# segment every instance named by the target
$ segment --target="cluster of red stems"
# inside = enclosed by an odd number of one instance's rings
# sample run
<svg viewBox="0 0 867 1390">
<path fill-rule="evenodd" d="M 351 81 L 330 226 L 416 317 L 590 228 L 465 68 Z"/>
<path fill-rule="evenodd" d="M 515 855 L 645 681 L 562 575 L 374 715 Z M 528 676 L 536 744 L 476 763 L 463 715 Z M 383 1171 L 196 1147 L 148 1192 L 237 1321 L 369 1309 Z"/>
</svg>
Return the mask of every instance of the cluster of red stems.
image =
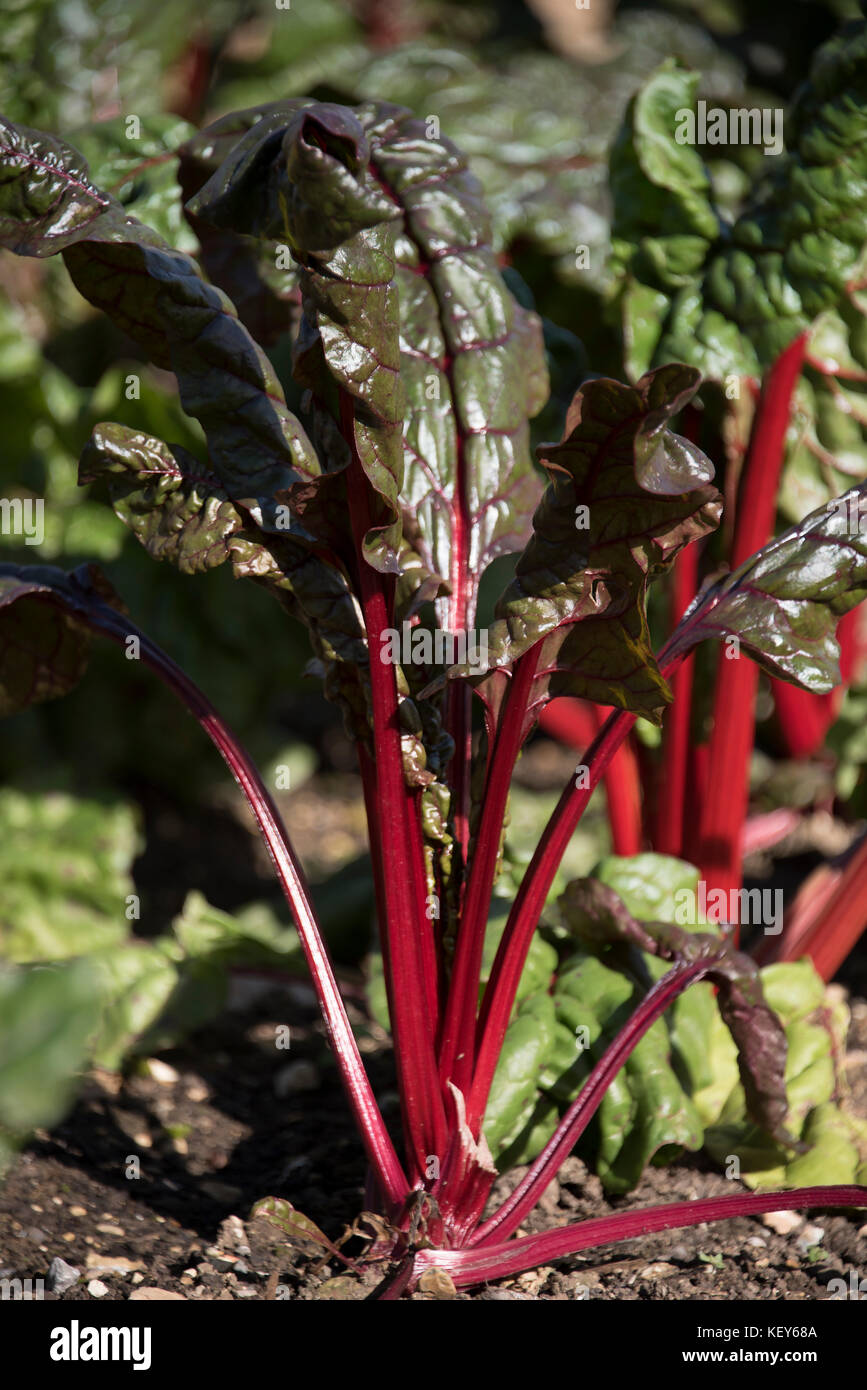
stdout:
<svg viewBox="0 0 867 1390">
<path fill-rule="evenodd" d="M 752 661 L 720 661 L 710 746 L 690 748 L 691 657 L 682 641 L 664 646 L 657 660 L 676 697 L 664 725 L 663 762 L 666 784 L 650 835 L 644 836 L 635 749 L 627 741 L 637 716 L 560 700 L 543 719 L 543 725 L 586 748 L 584 711 L 593 709 L 592 739 L 584 755 L 588 778 L 570 780 L 539 841 L 513 903 L 487 986 L 478 1006 L 483 944 L 513 769 L 531 724 L 527 708 L 539 652 L 533 647 L 516 662 L 488 762 L 480 825 L 469 842 L 470 687 L 457 681 L 447 689 L 445 721 L 457 749 L 449 767 L 456 831 L 468 868 L 463 884 L 457 938 L 450 973 L 428 910 L 419 792 L 404 780 L 395 667 L 375 658 L 393 625 L 394 579 L 365 564 L 361 543 L 371 524 L 367 489 L 358 457 L 349 465 L 349 486 L 364 618 L 369 640 L 374 757 L 360 744 L 358 752 L 367 812 L 403 1124 L 402 1162 L 374 1097 L 325 947 L 310 893 L 274 802 L 249 756 L 197 686 L 140 631 L 141 656 L 182 698 L 218 748 L 247 799 L 272 857 L 301 939 L 343 1083 L 369 1162 L 368 1201 L 387 1222 L 367 1256 L 384 1262 L 384 1277 L 372 1296 L 394 1300 L 431 1268 L 444 1270 L 458 1287 L 501 1278 L 601 1244 L 712 1220 L 801 1206 L 867 1206 L 867 1189 L 856 1186 L 821 1186 L 780 1193 L 739 1194 L 623 1212 L 530 1235 L 515 1235 L 585 1130 L 613 1079 L 645 1032 L 683 990 L 709 972 L 707 962 L 678 963 L 655 985 L 597 1064 L 553 1135 L 509 1197 L 488 1218 L 483 1217 L 497 1173 L 481 1132 L 486 1105 L 526 956 L 565 849 L 596 786 L 606 780 L 615 853 L 633 854 L 646 845 L 696 861 L 710 888 L 740 886 L 757 672 Z M 806 354 L 802 336 L 779 358 L 762 389 L 734 503 L 730 563 L 739 565 L 773 534 L 776 495 L 792 393 Z M 862 840 L 843 867 L 831 869 L 797 909 L 772 958 L 782 960 L 806 954 L 830 974 L 863 928 L 867 848 Z M 672 619 L 680 619 L 697 587 L 696 545 L 677 556 Z M 813 710 L 814 734 L 834 715 L 830 701 L 779 685 L 789 703 L 779 705 L 783 718 L 799 720 L 801 708 Z M 448 630 L 465 630 L 466 594 L 460 535 L 456 535 Z M 120 643 L 130 635 L 130 620 L 106 613 L 101 629 Z M 851 669 L 854 628 L 843 618 L 844 680 Z M 352 441 L 351 402 L 345 398 L 345 436 Z"/>
</svg>

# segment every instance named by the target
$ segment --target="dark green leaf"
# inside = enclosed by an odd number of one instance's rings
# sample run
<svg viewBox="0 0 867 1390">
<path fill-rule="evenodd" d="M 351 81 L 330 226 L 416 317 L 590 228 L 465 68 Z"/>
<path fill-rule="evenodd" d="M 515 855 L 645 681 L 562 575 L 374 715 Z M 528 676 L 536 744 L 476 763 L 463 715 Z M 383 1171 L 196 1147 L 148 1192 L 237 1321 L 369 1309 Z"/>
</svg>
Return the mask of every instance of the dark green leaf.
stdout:
<svg viewBox="0 0 867 1390">
<path fill-rule="evenodd" d="M 568 415 L 563 442 L 538 450 L 552 479 L 534 518 L 534 535 L 519 561 L 514 582 L 500 599 L 488 638 L 486 671 L 507 669 L 536 643 L 542 642 L 532 706 L 555 694 L 573 694 L 637 710 L 654 718 L 671 695 L 653 659 L 646 617 L 647 584 L 669 565 L 682 547 L 710 530 L 718 519 L 722 499 L 708 483 L 713 470 L 701 450 L 668 430 L 668 422 L 693 395 L 699 380 L 696 370 L 672 364 L 647 375 L 633 388 L 604 378 L 588 382 L 577 394 Z M 489 677 L 481 693 L 495 702 L 504 677 L 495 684 Z M 471 666 L 453 667 L 447 676 L 473 676 Z"/>
<path fill-rule="evenodd" d="M 306 316 L 298 353 L 298 372 L 323 401 L 329 396 L 323 370 L 355 398 L 355 441 L 371 483 L 387 502 L 402 509 L 411 539 L 428 569 L 452 587 L 454 606 L 449 620 L 456 631 L 472 623 L 478 577 L 491 557 L 524 544 L 527 521 L 538 491 L 529 457 L 527 419 L 544 403 L 547 387 L 539 321 L 517 305 L 504 285 L 491 250 L 489 219 L 463 159 L 448 141 L 432 137 L 426 123 L 394 107 L 367 105 L 356 111 L 297 102 L 273 107 L 231 154 L 191 207 L 192 214 L 269 238 L 284 237 L 299 261 Z"/>
<path fill-rule="evenodd" d="M 734 571 L 706 587 L 688 611 L 665 650 L 672 655 L 685 651 L 703 639 L 736 637 L 757 663 L 775 676 L 816 692 L 828 692 L 839 683 L 839 648 L 835 634 L 838 619 L 867 595 L 867 482 L 822 507 L 766 545 Z"/>
<path fill-rule="evenodd" d="M 322 469 L 307 436 L 287 407 L 271 364 L 240 322 L 229 299 L 202 279 L 193 261 L 168 246 L 154 231 L 127 215 L 122 205 L 94 186 L 83 158 L 59 140 L 0 121 L 0 244 L 20 254 L 40 257 L 62 252 L 73 280 L 80 292 L 134 338 L 155 364 L 176 373 L 183 408 L 203 425 L 212 465 L 230 496 L 262 508 L 264 525 L 274 527 L 274 504 L 291 502 L 314 489 Z"/>
<path fill-rule="evenodd" d="M 720 222 L 710 200 L 709 181 L 697 149 L 678 140 L 684 111 L 692 111 L 697 79 L 669 60 L 653 75 L 632 102 L 610 160 L 615 206 L 613 244 L 630 370 L 635 374 L 673 358 L 693 363 L 707 378 L 723 379 L 729 374 L 758 376 L 822 312 L 840 303 L 855 277 L 867 237 L 867 23 L 858 20 L 817 51 L 808 82 L 801 87 L 784 119 L 787 153 L 768 154 L 745 207 L 730 229 Z M 762 108 L 776 123 L 769 145 L 781 131 L 782 111 Z"/>
<path fill-rule="evenodd" d="M 52 567 L 4 565 L 0 565 L 0 717 L 16 713 L 34 703 L 62 696 L 76 687 L 87 667 L 91 637 L 85 617 L 95 606 L 106 605 L 120 612 L 126 611 L 108 581 L 94 565 L 83 565 L 70 574 Z"/>
</svg>

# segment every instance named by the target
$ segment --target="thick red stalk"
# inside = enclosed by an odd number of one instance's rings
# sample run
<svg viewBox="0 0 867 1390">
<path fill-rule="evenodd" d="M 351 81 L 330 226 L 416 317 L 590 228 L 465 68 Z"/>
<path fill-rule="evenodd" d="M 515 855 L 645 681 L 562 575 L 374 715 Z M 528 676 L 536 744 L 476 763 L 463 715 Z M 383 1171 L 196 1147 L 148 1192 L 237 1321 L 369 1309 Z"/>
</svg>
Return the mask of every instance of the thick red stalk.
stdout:
<svg viewBox="0 0 867 1390">
<path fill-rule="evenodd" d="M 352 1112 L 372 1169 L 391 1212 L 399 1211 L 404 1204 L 409 1187 L 372 1092 L 328 957 L 304 877 L 272 798 L 247 753 L 207 698 L 174 661 L 127 619 L 106 609 L 104 617 L 92 615 L 88 618 L 93 627 L 124 646 L 131 634 L 139 638 L 141 659 L 179 696 L 217 748 L 246 798 L 268 848 L 282 888 L 293 915 Z"/>
<path fill-rule="evenodd" d="M 640 854 L 642 847 L 642 794 L 637 760 L 628 735 L 616 752 L 604 774 L 604 783 L 613 853 L 624 857 Z M 603 728 L 610 711 L 607 707 L 593 706 L 597 733 Z"/>
<path fill-rule="evenodd" d="M 676 966 L 654 985 L 594 1067 L 576 1099 L 563 1116 L 555 1132 L 508 1199 L 475 1233 L 471 1242 L 473 1246 L 493 1243 L 511 1234 L 537 1203 L 597 1110 L 613 1080 L 647 1030 L 685 988 L 708 973 L 715 962 L 707 960 Z"/>
<path fill-rule="evenodd" d="M 440 1062 L 440 1074 L 443 1084 L 451 1081 L 465 1095 L 472 1074 L 477 1007 L 484 939 L 500 848 L 500 843 L 512 773 L 523 740 L 525 714 L 539 656 L 538 644 L 518 660 L 510 678 L 488 764 L 488 774 L 478 830 L 472 850 L 467 886 L 463 901 L 444 1025 Z M 478 1133 L 469 1122 L 473 1134 Z"/>
<path fill-rule="evenodd" d="M 355 542 L 361 605 L 368 639 L 371 701 L 376 778 L 375 797 L 388 948 L 383 965 L 390 974 L 389 998 L 395 1059 L 410 1174 L 417 1181 L 426 1173 L 428 1155 L 443 1155 L 446 1143 L 445 1112 L 437 1080 L 435 1052 L 437 981 L 435 968 L 431 971 L 433 927 L 425 914 L 426 898 L 423 860 L 419 859 L 420 835 L 414 835 L 412 822 L 418 815 L 415 798 L 404 777 L 395 669 L 391 661 L 383 660 L 385 636 L 392 623 L 393 577 L 380 574 L 364 558 L 363 541 L 372 524 L 369 489 L 355 446 L 353 406 L 350 396 L 341 393 L 341 428 L 353 455 L 346 479 Z"/>
<path fill-rule="evenodd" d="M 747 811 L 749 764 L 755 728 L 754 704 L 758 678 L 757 667 L 748 659 L 725 659 L 725 647 L 718 666 L 715 693 L 713 729 L 710 742 L 706 795 L 703 799 L 698 862 L 709 889 L 736 890 L 742 883 L 741 834 Z M 793 392 L 803 365 L 807 334 L 802 334 L 781 354 L 768 373 L 759 400 L 745 465 L 740 480 L 730 563 L 734 569 L 764 545 L 773 533 L 778 488 Z"/>
<path fill-rule="evenodd" d="M 795 1189 L 774 1193 L 735 1194 L 617 1213 L 506 1241 L 498 1245 L 452 1251 L 428 1249 L 417 1252 L 411 1282 L 415 1282 L 426 1269 L 437 1268 L 446 1271 L 457 1286 L 461 1287 L 512 1276 L 520 1272 L 595 1247 L 667 1230 L 687 1227 L 709 1222 L 796 1208 L 858 1208 L 867 1206 L 867 1187 L 838 1185 Z"/>
<path fill-rule="evenodd" d="M 776 716 L 783 744 L 788 756 L 798 759 L 810 757 L 822 746 L 827 732 L 835 717 L 834 692 L 817 694 L 776 679 L 771 681 Z"/>
</svg>

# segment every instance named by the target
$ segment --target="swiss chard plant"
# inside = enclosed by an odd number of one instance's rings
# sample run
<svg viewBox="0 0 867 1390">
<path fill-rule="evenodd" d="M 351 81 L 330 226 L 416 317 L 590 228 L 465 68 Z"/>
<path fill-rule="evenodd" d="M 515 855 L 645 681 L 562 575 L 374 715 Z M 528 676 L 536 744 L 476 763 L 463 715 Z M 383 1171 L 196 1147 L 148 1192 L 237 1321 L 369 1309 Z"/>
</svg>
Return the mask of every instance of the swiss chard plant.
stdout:
<svg viewBox="0 0 867 1390">
<path fill-rule="evenodd" d="M 705 158 L 715 152 L 683 139 L 685 117 L 695 121 L 699 75 L 672 58 L 662 64 L 631 100 L 609 158 L 612 207 L 611 300 L 622 329 L 625 374 L 633 378 L 674 358 L 702 371 L 702 397 L 684 414 L 684 431 L 715 455 L 726 453 L 727 525 L 710 563 L 741 564 L 773 536 L 778 513 L 798 516 L 865 475 L 863 319 L 867 227 L 860 184 L 867 170 L 867 24 L 859 19 L 816 53 L 810 76 L 788 109 L 760 113 L 783 123 L 786 151 L 760 161 L 733 218 L 722 207 Z M 697 863 L 709 890 L 740 892 L 744 847 L 785 835 L 798 818 L 791 809 L 746 828 L 758 671 L 751 663 L 723 659 L 712 668 L 687 659 L 673 676 L 674 706 L 666 717 L 658 762 L 626 744 L 606 776 L 614 844 L 620 853 L 635 854 L 643 844 Z M 862 837 L 840 864 L 806 885 L 791 905 L 783 932 L 760 940 L 756 956 L 764 963 L 793 961 L 807 953 L 827 980 L 850 951 L 867 922 L 867 841 Z M 843 686 L 819 694 L 770 674 L 779 734 L 791 756 L 804 757 L 820 749 L 839 710 Z M 683 550 L 673 565 L 667 601 L 671 622 L 680 619 L 708 566 L 695 547 Z M 542 717 L 545 727 L 583 748 L 594 730 L 593 717 L 561 705 Z M 864 635 L 853 612 L 840 625 L 842 684 L 850 682 L 864 654 Z M 730 129 L 729 100 L 706 114 Z M 725 145 L 731 137 L 717 129 L 707 140 Z M 865 531 L 867 519 L 855 510 L 850 523 Z"/>
<path fill-rule="evenodd" d="M 384 1270 L 378 1297 L 396 1299 L 432 1268 L 467 1286 L 634 1234 L 800 1204 L 851 1207 L 867 1204 L 867 1187 L 852 1182 L 662 1206 L 521 1237 L 515 1233 L 601 1107 L 620 1125 L 620 1144 L 601 1157 L 615 1171 L 626 1130 L 638 1134 L 639 1165 L 659 1144 L 650 1138 L 665 1042 L 654 1027 L 691 985 L 715 986 L 719 1016 L 730 1037 L 744 1112 L 784 1157 L 807 1147 L 789 1111 L 786 1028 L 768 1003 L 757 968 L 718 927 L 678 929 L 663 905 L 640 914 L 606 877 L 569 883 L 562 895 L 560 949 L 539 933 L 563 854 L 597 784 L 639 716 L 659 725 L 677 673 L 699 642 L 721 639 L 781 680 L 820 693 L 838 681 L 837 622 L 867 594 L 867 538 L 851 522 L 867 493 L 861 484 L 705 582 L 657 653 L 647 619 L 648 588 L 719 525 L 722 503 L 707 455 L 674 427 L 701 384 L 697 367 L 662 361 L 631 383 L 589 379 L 571 401 L 561 441 L 539 447 L 544 482 L 530 457 L 529 422 L 546 401 L 547 373 L 539 319 L 515 301 L 499 273 L 480 189 L 457 148 L 403 108 L 372 101 L 354 108 L 300 98 L 230 115 L 185 142 L 178 161 L 186 213 L 212 277 L 93 182 L 84 158 L 56 137 L 0 122 L 0 245 L 22 256 L 62 256 L 76 289 L 176 380 L 181 407 L 196 425 L 196 445 L 170 443 L 121 424 L 98 424 L 81 456 L 80 482 L 100 485 L 147 552 L 191 575 L 222 565 L 263 587 L 309 630 L 317 674 L 356 745 L 367 813 L 383 977 L 401 1106 L 401 1146 L 386 1129 L 351 1029 L 304 874 L 265 782 L 237 737 L 175 659 L 149 640 L 100 569 L 0 565 L 0 708 L 5 714 L 66 693 L 82 678 L 93 634 L 105 636 L 158 675 L 202 725 L 247 797 L 290 907 L 369 1164 L 377 1235 L 367 1254 Z M 565 694 L 613 707 L 551 816 L 514 898 L 495 902 L 513 769 L 547 702 Z M 304 422 L 288 408 L 283 381 L 250 327 L 276 302 L 298 319 L 292 365 Z M 506 1202 L 487 1211 L 497 1169 L 492 1156 L 537 1122 L 548 1127 L 537 1157 Z M 495 558 L 512 553 L 519 558 L 488 626 L 478 626 L 479 580 Z M 217 283 L 231 277 L 242 311 Z M 537 1115 L 537 1080 L 551 1104 Z M 678 1142 L 692 1148 L 687 1115 Z"/>
</svg>

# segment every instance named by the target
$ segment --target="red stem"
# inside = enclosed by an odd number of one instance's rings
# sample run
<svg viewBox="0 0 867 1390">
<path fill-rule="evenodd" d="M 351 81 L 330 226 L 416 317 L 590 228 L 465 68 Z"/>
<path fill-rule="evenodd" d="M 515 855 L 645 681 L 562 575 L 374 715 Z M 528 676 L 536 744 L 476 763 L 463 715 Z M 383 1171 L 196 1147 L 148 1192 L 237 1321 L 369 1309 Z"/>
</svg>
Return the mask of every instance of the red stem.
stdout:
<svg viewBox="0 0 867 1390">
<path fill-rule="evenodd" d="M 412 1283 L 428 1268 L 444 1269 L 459 1287 L 507 1277 L 593 1247 L 625 1240 L 664 1230 L 688 1227 L 708 1222 L 795 1208 L 858 1208 L 867 1206 L 867 1187 L 838 1185 L 803 1188 L 774 1193 L 738 1194 L 669 1204 L 596 1218 L 482 1248 L 451 1251 L 421 1250 L 416 1254 Z"/>
<path fill-rule="evenodd" d="M 247 800 L 267 846 L 298 931 L 349 1103 L 370 1163 L 386 1201 L 395 1213 L 404 1205 L 409 1185 L 376 1104 L 326 951 L 307 886 L 275 804 L 245 749 L 206 697 L 177 664 L 130 621 L 106 608 L 88 613 L 89 624 L 124 647 L 130 634 L 139 638 L 141 658 L 186 705 L 220 753 Z"/>
<path fill-rule="evenodd" d="M 638 717 L 628 711 L 617 711 L 609 717 L 584 757 L 588 772 L 586 787 L 572 782 L 566 787 L 544 830 L 512 906 L 484 995 L 477 1033 L 476 1066 L 467 1107 L 467 1122 L 475 1135 L 482 1119 L 531 940 L 564 852 L 600 778 Z M 677 655 L 662 672 L 664 676 L 677 667 L 683 658 Z"/>
<path fill-rule="evenodd" d="M 364 557 L 363 540 L 372 524 L 369 489 L 356 449 L 352 398 L 341 391 L 341 429 L 354 457 L 347 472 L 348 499 L 353 524 L 361 604 L 368 641 L 373 735 L 376 762 L 375 813 L 381 857 L 381 876 L 388 949 L 382 962 L 390 978 L 389 999 L 395 1059 L 407 1151 L 412 1179 L 420 1181 L 426 1171 L 428 1155 L 444 1155 L 446 1142 L 445 1112 L 437 1078 L 434 1045 L 437 1020 L 437 975 L 431 967 L 433 946 L 432 927 L 425 914 L 425 878 L 416 801 L 404 778 L 395 670 L 392 662 L 383 660 L 385 631 L 390 628 L 394 580 L 374 570 Z"/>
<path fill-rule="evenodd" d="M 618 750 L 604 775 L 607 809 L 614 853 L 623 856 L 637 855 L 642 848 L 641 785 L 637 756 L 628 738 Z M 569 697 L 558 697 L 546 705 L 539 718 L 539 725 L 547 733 L 582 753 L 586 750 L 612 710 L 610 706 L 602 706 Z"/>
<path fill-rule="evenodd" d="M 641 786 L 636 755 L 627 735 L 614 755 L 603 777 L 613 853 L 619 856 L 628 857 L 639 854 L 642 848 Z M 601 706 L 594 706 L 594 718 L 597 732 L 601 731 L 611 710 Z"/>
<path fill-rule="evenodd" d="M 792 961 L 806 956 L 811 958 L 818 973 L 827 981 L 832 977 L 856 943 L 867 925 L 867 834 L 849 851 L 844 868 L 824 865 L 802 885 L 780 938 L 764 937 L 753 955 L 760 964 Z"/>
<path fill-rule="evenodd" d="M 500 842 L 512 773 L 524 735 L 524 718 L 539 656 L 538 643 L 519 659 L 511 675 L 488 764 L 488 773 L 479 828 L 473 847 L 466 892 L 464 897 L 444 1025 L 439 1074 L 444 1085 L 450 1080 L 465 1095 L 472 1074 L 477 1007 L 484 939 L 500 848 Z"/>
<path fill-rule="evenodd" d="M 755 727 L 754 703 L 758 677 L 757 668 L 750 660 L 720 658 L 715 691 L 713 732 L 710 741 L 707 790 L 703 801 L 698 862 L 708 888 L 739 889 L 742 878 L 741 838 L 748 805 L 748 774 Z M 793 392 L 804 363 L 806 332 L 792 342 L 769 370 L 759 401 L 744 469 L 740 480 L 730 563 L 733 570 L 762 547 L 773 533 L 777 495 Z"/>
</svg>

